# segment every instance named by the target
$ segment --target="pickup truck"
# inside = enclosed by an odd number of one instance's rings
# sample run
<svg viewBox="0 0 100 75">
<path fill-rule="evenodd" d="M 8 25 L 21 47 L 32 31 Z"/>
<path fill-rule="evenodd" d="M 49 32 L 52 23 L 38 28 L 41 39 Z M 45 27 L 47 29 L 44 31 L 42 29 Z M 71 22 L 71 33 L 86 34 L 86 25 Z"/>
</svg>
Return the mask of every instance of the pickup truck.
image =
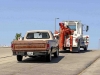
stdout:
<svg viewBox="0 0 100 75">
<path fill-rule="evenodd" d="M 17 61 L 20 61 L 18 62 L 22 61 L 23 57 L 23 56 L 27 56 L 31 57 L 34 56 L 32 57 L 37 56 L 45 56 L 46 61 L 51 62 L 52 58 L 52 54 L 54 54 L 54 57 L 58 57 L 59 56 L 59 52 L 57 40 L 55 40 L 55 39 L 52 32 L 48 30 L 30 30 L 32 31 L 27 31 L 25 35 L 22 39 L 23 40 L 13 40 L 11 43 L 11 48 L 13 55 L 16 55 L 17 59 Z"/>
</svg>

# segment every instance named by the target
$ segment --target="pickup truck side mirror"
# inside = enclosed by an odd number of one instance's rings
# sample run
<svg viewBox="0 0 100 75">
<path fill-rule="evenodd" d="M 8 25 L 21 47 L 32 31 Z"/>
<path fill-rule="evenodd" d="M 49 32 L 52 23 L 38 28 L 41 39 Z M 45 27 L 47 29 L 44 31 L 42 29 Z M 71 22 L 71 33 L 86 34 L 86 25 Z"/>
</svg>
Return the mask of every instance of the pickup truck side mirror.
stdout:
<svg viewBox="0 0 100 75">
<path fill-rule="evenodd" d="M 22 40 L 24 40 L 24 37 L 22 37 Z"/>
<path fill-rule="evenodd" d="M 89 29 L 89 26 L 86 26 L 86 33 Z"/>
</svg>

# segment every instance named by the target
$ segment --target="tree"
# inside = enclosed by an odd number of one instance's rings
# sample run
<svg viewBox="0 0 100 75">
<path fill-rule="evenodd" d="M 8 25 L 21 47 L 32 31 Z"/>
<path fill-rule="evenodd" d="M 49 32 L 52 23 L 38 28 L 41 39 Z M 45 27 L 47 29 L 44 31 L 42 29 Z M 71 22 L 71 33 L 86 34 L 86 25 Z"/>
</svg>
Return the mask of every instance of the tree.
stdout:
<svg viewBox="0 0 100 75">
<path fill-rule="evenodd" d="M 19 37 L 21 37 L 21 33 L 16 33 L 15 39 L 18 40 Z"/>
</svg>

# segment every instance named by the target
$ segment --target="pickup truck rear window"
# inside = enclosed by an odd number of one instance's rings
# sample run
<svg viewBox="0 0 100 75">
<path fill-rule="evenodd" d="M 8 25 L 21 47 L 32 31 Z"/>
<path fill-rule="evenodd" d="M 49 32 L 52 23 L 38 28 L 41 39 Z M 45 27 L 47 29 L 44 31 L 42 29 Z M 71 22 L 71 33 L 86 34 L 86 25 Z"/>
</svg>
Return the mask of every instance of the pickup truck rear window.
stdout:
<svg viewBox="0 0 100 75">
<path fill-rule="evenodd" d="M 26 37 L 26 39 L 49 39 L 50 37 L 48 32 L 34 32 L 32 33 L 28 33 Z"/>
</svg>

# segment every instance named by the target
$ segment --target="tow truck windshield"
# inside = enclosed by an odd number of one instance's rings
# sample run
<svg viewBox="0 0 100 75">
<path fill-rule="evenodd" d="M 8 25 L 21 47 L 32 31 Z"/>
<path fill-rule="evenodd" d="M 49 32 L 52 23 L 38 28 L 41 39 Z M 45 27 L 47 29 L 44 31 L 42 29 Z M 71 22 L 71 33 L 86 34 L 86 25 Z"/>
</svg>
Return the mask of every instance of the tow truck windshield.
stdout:
<svg viewBox="0 0 100 75">
<path fill-rule="evenodd" d="M 68 27 L 72 30 L 76 31 L 76 25 L 68 25 Z"/>
</svg>

